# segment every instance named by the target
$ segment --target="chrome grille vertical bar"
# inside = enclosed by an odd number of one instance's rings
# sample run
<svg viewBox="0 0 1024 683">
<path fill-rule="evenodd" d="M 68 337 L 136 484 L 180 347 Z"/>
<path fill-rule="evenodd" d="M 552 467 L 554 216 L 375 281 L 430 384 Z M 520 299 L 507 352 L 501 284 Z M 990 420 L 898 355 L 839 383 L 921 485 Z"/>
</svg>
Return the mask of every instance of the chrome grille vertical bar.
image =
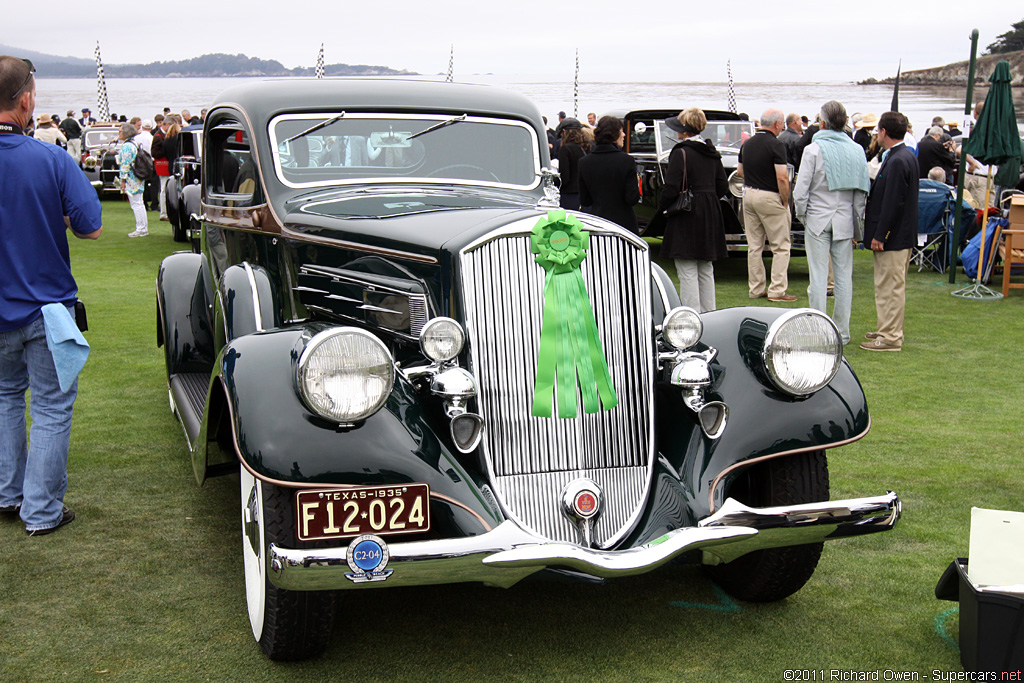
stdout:
<svg viewBox="0 0 1024 683">
<path fill-rule="evenodd" d="M 653 408 L 654 350 L 651 329 L 650 268 L 645 245 L 620 231 L 591 226 L 590 250 L 580 269 L 593 307 L 602 345 L 619 401 L 617 407 L 590 415 L 583 413 L 581 396 L 577 395 L 579 416 L 573 419 L 532 417 L 532 405 L 544 303 L 544 270 L 534 262 L 527 237 L 536 219 L 524 221 L 487 236 L 466 247 L 461 254 L 470 362 L 480 384 L 479 404 L 488 427 L 481 446 L 497 496 L 507 513 L 525 526 L 554 539 L 575 541 L 575 531 L 559 512 L 561 488 L 575 477 L 590 476 L 603 487 L 608 505 L 594 533 L 599 545 L 610 545 L 626 534 L 641 512 L 653 461 Z"/>
</svg>

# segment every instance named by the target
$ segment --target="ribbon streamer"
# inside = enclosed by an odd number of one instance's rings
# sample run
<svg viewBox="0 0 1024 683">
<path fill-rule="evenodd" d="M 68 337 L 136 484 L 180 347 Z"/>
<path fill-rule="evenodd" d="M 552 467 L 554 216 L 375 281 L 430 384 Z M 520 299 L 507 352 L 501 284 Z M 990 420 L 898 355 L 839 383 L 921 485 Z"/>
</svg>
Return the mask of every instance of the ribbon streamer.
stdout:
<svg viewBox="0 0 1024 683">
<path fill-rule="evenodd" d="M 534 226 L 530 239 L 532 253 L 537 254 L 535 261 L 546 270 L 543 318 L 532 409 L 532 416 L 552 417 L 552 404 L 557 386 L 558 418 L 573 418 L 577 416 L 577 386 L 579 386 L 585 412 L 589 414 L 615 407 L 618 402 L 598 333 L 598 329 L 580 267 L 589 247 L 589 234 L 578 219 L 561 211 L 551 211 Z"/>
</svg>

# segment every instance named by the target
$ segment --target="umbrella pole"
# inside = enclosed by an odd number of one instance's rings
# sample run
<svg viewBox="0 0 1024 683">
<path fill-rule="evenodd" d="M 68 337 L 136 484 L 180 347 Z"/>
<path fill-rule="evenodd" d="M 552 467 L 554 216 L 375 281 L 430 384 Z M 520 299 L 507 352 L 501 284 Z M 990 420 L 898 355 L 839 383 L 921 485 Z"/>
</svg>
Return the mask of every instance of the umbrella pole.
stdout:
<svg viewBox="0 0 1024 683">
<path fill-rule="evenodd" d="M 962 207 L 966 173 L 967 173 L 966 152 L 967 138 L 962 139 L 954 214 L 953 239 L 950 248 L 950 257 L 949 262 L 951 266 L 949 274 L 949 284 L 955 284 L 956 272 L 956 257 L 962 233 Z M 973 91 L 975 75 L 976 58 L 979 33 L 978 29 L 974 29 L 971 34 L 971 50 L 965 107 L 964 113 L 965 117 L 971 114 L 973 102 Z"/>
<path fill-rule="evenodd" d="M 966 287 L 952 292 L 952 296 L 960 298 L 976 300 L 997 300 L 1003 298 L 1003 294 L 992 290 L 983 284 L 984 274 L 983 268 L 986 245 L 985 239 L 988 216 L 987 208 L 989 203 L 993 181 L 993 174 L 992 165 L 989 165 L 984 204 L 984 217 L 981 228 L 981 236 L 977 275 L 973 283 Z M 988 265 L 992 265 L 991 258 Z"/>
<path fill-rule="evenodd" d="M 978 264 L 977 277 L 977 281 L 981 282 L 983 274 L 982 266 L 985 249 L 986 230 L 988 219 L 988 209 L 990 201 L 993 182 L 993 177 L 992 166 L 989 165 L 988 170 L 985 196 L 983 205 L 984 217 L 981 228 L 981 237 Z"/>
</svg>

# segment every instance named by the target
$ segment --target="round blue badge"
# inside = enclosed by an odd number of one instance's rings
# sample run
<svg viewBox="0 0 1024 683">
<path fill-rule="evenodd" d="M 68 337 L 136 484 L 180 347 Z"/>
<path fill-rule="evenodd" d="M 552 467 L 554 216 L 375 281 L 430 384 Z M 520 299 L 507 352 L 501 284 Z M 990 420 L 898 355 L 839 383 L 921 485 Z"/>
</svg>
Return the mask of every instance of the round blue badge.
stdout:
<svg viewBox="0 0 1024 683">
<path fill-rule="evenodd" d="M 370 539 L 366 539 L 357 544 L 352 552 L 353 558 L 353 562 L 361 571 L 368 572 L 375 570 L 380 565 L 383 558 L 383 552 L 381 547 L 376 540 Z"/>
<path fill-rule="evenodd" d="M 388 547 L 385 541 L 379 537 L 371 534 L 365 534 L 354 539 L 348 548 L 346 554 L 346 562 L 351 571 L 345 576 L 354 582 L 359 583 L 386 580 L 394 571 L 385 569 L 389 560 L 389 554 Z"/>
</svg>

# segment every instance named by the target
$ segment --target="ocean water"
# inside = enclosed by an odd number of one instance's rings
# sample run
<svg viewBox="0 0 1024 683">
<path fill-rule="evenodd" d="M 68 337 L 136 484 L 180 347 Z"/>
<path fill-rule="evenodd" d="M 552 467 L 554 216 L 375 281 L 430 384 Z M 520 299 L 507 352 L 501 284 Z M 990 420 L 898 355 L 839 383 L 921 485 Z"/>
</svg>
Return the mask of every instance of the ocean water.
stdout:
<svg viewBox="0 0 1024 683">
<path fill-rule="evenodd" d="M 559 110 L 584 119 L 589 111 L 599 115 L 609 111 L 649 108 L 684 108 L 695 106 L 711 109 L 727 109 L 728 89 L 726 83 L 658 82 L 581 82 L 576 88 L 572 82 L 502 75 L 485 74 L 457 78 L 460 82 L 479 83 L 508 89 L 528 96 L 553 123 Z M 834 99 L 843 103 L 851 115 L 856 112 L 880 114 L 890 108 L 893 87 L 886 85 L 859 85 L 848 82 L 758 83 L 734 84 L 738 110 L 756 120 L 768 107 L 806 115 L 812 120 L 823 102 Z M 177 112 L 184 108 L 195 114 L 212 102 L 221 91 L 235 84 L 258 79 L 238 78 L 169 78 L 165 79 L 106 79 L 106 85 L 111 112 L 150 119 L 166 106 Z M 934 116 L 941 115 L 947 120 L 962 120 L 967 87 L 904 87 L 899 90 L 900 109 L 912 122 L 915 134 L 920 139 Z M 36 114 L 47 113 L 62 115 L 70 108 L 78 112 L 86 105 L 97 113 L 97 85 L 94 79 L 38 79 Z M 1015 105 L 1019 123 L 1024 125 L 1024 90 L 1015 91 Z M 987 88 L 975 87 L 975 100 L 983 100 Z"/>
</svg>

